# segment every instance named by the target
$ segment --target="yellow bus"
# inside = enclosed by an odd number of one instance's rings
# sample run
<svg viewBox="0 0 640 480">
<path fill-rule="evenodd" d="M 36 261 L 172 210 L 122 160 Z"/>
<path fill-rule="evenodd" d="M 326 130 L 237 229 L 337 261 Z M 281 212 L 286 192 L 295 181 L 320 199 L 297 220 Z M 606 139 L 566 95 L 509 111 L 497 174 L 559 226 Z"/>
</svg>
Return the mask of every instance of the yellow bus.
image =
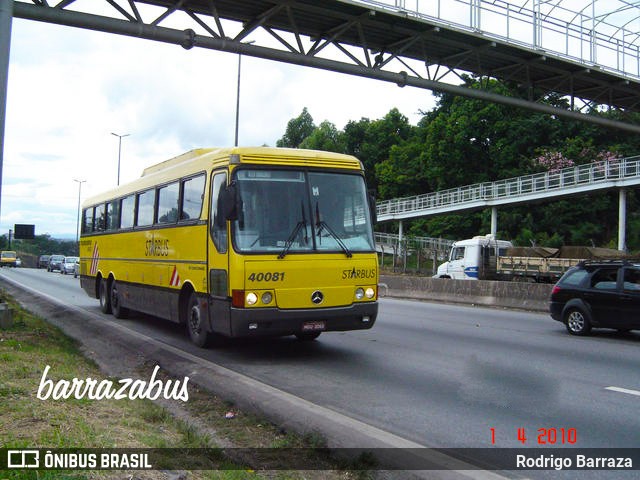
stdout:
<svg viewBox="0 0 640 480">
<path fill-rule="evenodd" d="M 0 267 L 8 266 L 11 267 L 17 267 L 17 255 L 15 251 L 2 251 L 0 254 Z"/>
<path fill-rule="evenodd" d="M 252 148 L 197 149 L 145 169 L 141 178 L 83 202 L 80 254 L 81 285 L 88 295 L 99 299 L 102 311 L 120 318 L 133 310 L 185 324 L 192 342 L 199 346 L 227 337 L 296 335 L 300 340 L 313 340 L 324 331 L 342 331 L 372 328 L 377 316 L 378 274 L 373 229 L 375 206 L 366 189 L 362 164 L 356 157 L 319 151 L 262 147 Z"/>
</svg>

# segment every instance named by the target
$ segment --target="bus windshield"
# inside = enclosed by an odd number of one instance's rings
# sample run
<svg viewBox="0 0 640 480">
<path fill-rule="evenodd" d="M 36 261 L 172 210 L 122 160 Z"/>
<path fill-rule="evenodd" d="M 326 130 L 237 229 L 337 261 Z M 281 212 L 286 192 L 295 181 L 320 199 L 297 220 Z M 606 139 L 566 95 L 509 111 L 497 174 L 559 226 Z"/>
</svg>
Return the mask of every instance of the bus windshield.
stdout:
<svg viewBox="0 0 640 480">
<path fill-rule="evenodd" d="M 240 207 L 237 220 L 232 223 L 233 245 L 240 252 L 278 253 L 281 258 L 291 252 L 344 252 L 348 257 L 353 252 L 374 251 L 371 221 L 364 179 L 361 175 L 353 174 L 292 170 L 238 169 L 236 175 Z"/>
</svg>

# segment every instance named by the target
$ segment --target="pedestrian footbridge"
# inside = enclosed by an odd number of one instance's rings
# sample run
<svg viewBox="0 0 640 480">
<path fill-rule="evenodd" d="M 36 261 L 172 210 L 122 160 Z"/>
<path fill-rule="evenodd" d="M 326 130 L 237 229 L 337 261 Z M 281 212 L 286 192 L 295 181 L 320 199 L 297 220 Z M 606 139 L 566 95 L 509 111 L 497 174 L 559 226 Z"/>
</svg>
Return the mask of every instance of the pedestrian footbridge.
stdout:
<svg viewBox="0 0 640 480">
<path fill-rule="evenodd" d="M 549 200 L 559 197 L 589 193 L 598 190 L 616 189 L 620 190 L 619 249 L 625 250 L 624 231 L 626 223 L 626 201 L 625 188 L 640 185 L 640 156 L 621 159 L 595 162 L 578 166 L 491 182 L 487 182 L 409 197 L 388 200 L 377 203 L 377 221 L 381 222 L 414 218 L 488 208 L 492 208 L 492 233 L 497 232 L 497 206 Z"/>
</svg>

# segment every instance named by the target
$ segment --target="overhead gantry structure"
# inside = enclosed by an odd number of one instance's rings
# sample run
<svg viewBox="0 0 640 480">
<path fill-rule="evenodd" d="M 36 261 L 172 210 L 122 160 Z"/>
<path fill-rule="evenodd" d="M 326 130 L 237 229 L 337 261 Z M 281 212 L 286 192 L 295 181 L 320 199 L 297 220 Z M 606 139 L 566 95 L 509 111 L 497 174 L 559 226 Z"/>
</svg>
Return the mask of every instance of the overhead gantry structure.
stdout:
<svg viewBox="0 0 640 480">
<path fill-rule="evenodd" d="M 551 115 L 595 123 L 602 126 L 640 133 L 640 125 L 599 115 L 587 115 L 582 111 L 611 108 L 631 112 L 640 111 L 640 6 L 633 0 L 218 0 L 0 0 L 0 183 L 1 179 L 10 37 L 12 18 L 32 20 L 175 44 L 187 49 L 203 48 L 239 54 L 391 82 L 401 87 L 409 86 L 526 108 Z M 513 83 L 527 93 L 523 99 L 502 95 L 488 89 L 460 85 L 466 73 L 484 80 L 494 78 Z M 550 93 L 568 98 L 572 108 L 557 108 L 544 101 Z"/>
<path fill-rule="evenodd" d="M 353 0 L 108 0 L 77 1 L 10 1 L 14 17 L 83 28 L 176 44 L 188 49 L 200 47 L 323 69 L 411 86 L 527 108 L 554 115 L 589 121 L 605 126 L 640 132 L 640 126 L 593 115 L 583 116 L 581 109 L 603 105 L 629 111 L 640 110 L 640 65 L 638 57 L 638 30 L 634 25 L 640 13 L 637 3 L 629 0 L 592 0 L 587 2 L 571 0 L 398 0 L 391 1 Z M 459 86 L 464 73 L 512 82 L 528 93 L 528 98 L 513 98 L 480 88 Z M 572 109 L 556 108 L 543 101 L 551 93 L 569 98 Z M 582 5 L 580 9 L 570 8 L 570 4 Z"/>
</svg>

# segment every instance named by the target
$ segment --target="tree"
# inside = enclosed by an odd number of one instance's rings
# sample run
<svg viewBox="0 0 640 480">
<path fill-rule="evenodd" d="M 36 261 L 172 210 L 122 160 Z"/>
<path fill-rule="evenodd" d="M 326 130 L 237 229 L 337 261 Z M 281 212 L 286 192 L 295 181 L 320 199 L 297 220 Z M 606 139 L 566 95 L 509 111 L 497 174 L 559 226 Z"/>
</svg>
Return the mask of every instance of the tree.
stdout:
<svg viewBox="0 0 640 480">
<path fill-rule="evenodd" d="M 64 240 L 52 238 L 49 234 L 44 234 L 40 235 L 36 235 L 34 239 L 28 240 L 20 240 L 12 239 L 11 249 L 26 254 L 31 254 L 37 256 L 44 254 L 49 254 L 78 255 L 78 243 L 73 240 Z M 6 249 L 8 246 L 8 239 L 6 234 L 0 237 L 0 249 Z"/>
<path fill-rule="evenodd" d="M 313 130 L 311 134 L 306 137 L 300 144 L 300 148 L 328 151 L 340 153 L 344 152 L 344 148 L 341 131 L 340 133 L 334 124 L 328 121 L 323 121 L 320 125 Z"/>
<path fill-rule="evenodd" d="M 366 142 L 367 134 L 371 123 L 369 119 L 364 117 L 357 121 L 349 121 L 343 131 L 343 138 L 345 153 L 356 156 L 356 157 L 360 158 L 362 151 L 362 147 Z"/>
<path fill-rule="evenodd" d="M 390 198 L 413 195 L 566 167 L 575 164 L 598 162 L 605 168 L 615 163 L 618 153 L 637 153 L 640 149 L 638 137 L 622 132 L 613 132 L 582 122 L 563 119 L 522 109 L 441 93 L 436 109 L 426 113 L 409 139 L 390 149 L 389 156 L 376 165 L 380 198 Z M 533 207 L 502 207 L 499 214 L 499 235 L 515 240 L 520 243 L 556 246 L 563 244 L 605 245 L 615 243 L 617 220 L 617 200 L 614 194 L 597 194 L 575 200 L 555 200 Z M 490 228 L 490 212 L 484 211 L 457 215 L 450 215 L 413 221 L 406 228 L 414 234 L 457 239 L 488 232 Z M 483 87 L 509 96 L 522 96 L 523 92 L 497 81 L 483 81 Z M 546 102 L 562 108 L 568 108 L 566 100 L 556 96 L 549 96 Z M 634 192 L 629 192 L 627 210 L 633 212 L 636 203 Z M 469 88 L 479 88 L 479 79 L 466 78 Z"/>
<path fill-rule="evenodd" d="M 283 147 L 298 148 L 305 139 L 312 134 L 315 128 L 316 128 L 312 117 L 309 113 L 306 107 L 304 107 L 302 113 L 297 117 L 288 122 L 284 136 L 276 143 L 277 147 Z"/>
<path fill-rule="evenodd" d="M 328 121 L 316 127 L 305 108 L 299 117 L 290 121 L 285 135 L 279 144 L 338 151 L 354 155 L 363 162 L 369 187 L 377 189 L 378 199 L 397 198 L 503 179 L 597 161 L 605 168 L 616 165 L 617 157 L 640 154 L 640 136 L 587 123 L 500 104 L 442 93 L 434 110 L 425 113 L 417 126 L 411 126 L 406 118 L 395 108 L 381 119 L 349 121 L 342 132 Z M 557 247 L 563 244 L 615 245 L 617 236 L 617 197 L 615 193 L 603 194 L 598 193 L 569 200 L 553 200 L 535 205 L 503 207 L 499 211 L 498 235 L 518 243 Z M 405 229 L 412 234 L 457 239 L 489 232 L 491 212 L 487 211 L 425 218 L 406 222 Z M 527 98 L 530 93 L 524 88 L 485 78 L 465 77 L 464 82 L 468 88 L 482 88 L 510 97 Z M 640 234 L 632 230 L 640 224 L 639 203 L 634 190 L 629 188 L 627 197 L 628 225 L 627 242 L 630 248 L 640 248 Z M 591 114 L 640 124 L 640 113 L 592 110 Z M 543 102 L 559 108 L 571 108 L 566 98 L 552 94 L 545 97 Z"/>
<path fill-rule="evenodd" d="M 344 130 L 344 138 L 345 152 L 357 156 L 363 163 L 369 188 L 377 190 L 379 186 L 377 175 L 377 165 L 388 159 L 391 149 L 409 139 L 413 131 L 413 127 L 409 123 L 408 118 L 400 113 L 397 108 L 392 108 L 382 119 L 371 121 L 363 117 L 359 122 L 349 122 Z"/>
<path fill-rule="evenodd" d="M 327 121 L 322 122 L 318 127 L 314 126 L 313 121 L 306 108 L 300 116 L 289 121 L 285 135 L 277 142 L 277 146 L 289 146 L 322 150 L 349 154 L 355 156 L 363 162 L 367 183 L 370 189 L 376 189 L 378 185 L 376 174 L 376 165 L 386 160 L 389 156 L 391 149 L 409 139 L 413 132 L 414 127 L 410 125 L 407 117 L 401 114 L 397 108 L 391 109 L 382 119 L 371 121 L 366 118 L 356 121 L 349 121 L 343 131 L 338 130 L 335 125 Z"/>
</svg>

